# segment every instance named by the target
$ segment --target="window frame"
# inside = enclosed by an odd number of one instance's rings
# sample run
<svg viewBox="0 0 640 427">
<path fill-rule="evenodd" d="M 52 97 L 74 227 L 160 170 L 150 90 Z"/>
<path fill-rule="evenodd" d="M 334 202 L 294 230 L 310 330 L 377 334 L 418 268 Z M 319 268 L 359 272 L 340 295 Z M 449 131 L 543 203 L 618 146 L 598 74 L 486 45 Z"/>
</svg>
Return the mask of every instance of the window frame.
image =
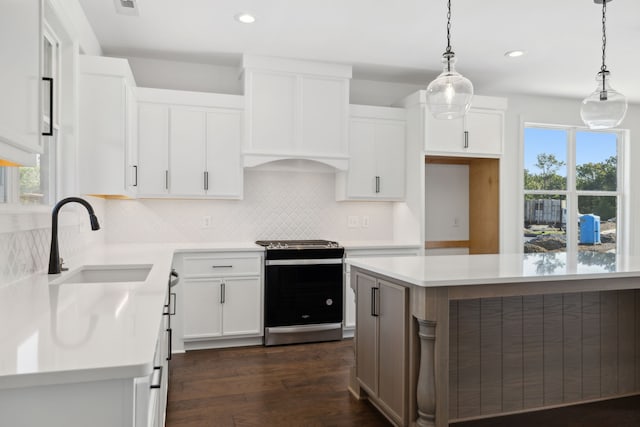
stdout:
<svg viewBox="0 0 640 427">
<path fill-rule="evenodd" d="M 44 60 L 42 60 L 42 76 L 53 77 L 54 87 L 54 99 L 53 136 L 41 136 L 43 144 L 48 144 L 50 149 L 48 160 L 49 164 L 48 195 L 48 203 L 36 204 L 25 204 L 21 202 L 20 185 L 20 167 L 0 167 L 0 174 L 4 175 L 5 197 L 3 201 L 0 193 L 0 213 L 12 214 L 17 213 L 49 213 L 57 198 L 59 191 L 59 181 L 60 149 L 59 145 L 61 128 L 60 123 L 60 113 L 61 101 L 60 96 L 62 88 L 61 79 L 61 63 L 62 59 L 60 39 L 48 23 L 43 22 L 41 42 L 43 46 L 46 41 L 55 47 L 52 57 L 52 68 L 51 72 L 44 70 Z M 52 119 L 41 110 L 43 125 L 48 126 Z M 41 55 L 44 55 L 44 48 L 41 46 Z"/>
<path fill-rule="evenodd" d="M 616 197 L 617 216 L 616 221 L 616 253 L 626 253 L 628 249 L 628 244 L 625 237 L 628 233 L 624 232 L 629 226 L 626 221 L 626 200 L 628 191 L 625 184 L 627 174 L 626 163 L 628 155 L 626 148 L 628 139 L 628 131 L 624 129 L 616 129 L 594 130 L 581 126 L 562 125 L 523 121 L 521 127 L 520 179 L 520 195 L 519 220 L 518 224 L 521 230 L 524 219 L 524 201 L 527 195 L 541 195 L 545 196 L 560 195 L 565 196 L 567 213 L 566 226 L 566 253 L 578 254 L 578 198 L 582 196 L 595 196 Z M 526 128 L 534 128 L 566 131 L 567 135 L 566 170 L 566 190 L 525 190 L 524 175 L 525 132 Z M 616 166 L 617 172 L 616 191 L 588 190 L 577 190 L 576 136 L 578 132 L 616 134 L 616 151 L 617 157 Z M 522 234 L 520 230 L 517 237 L 520 239 L 518 247 L 523 249 Z"/>
</svg>

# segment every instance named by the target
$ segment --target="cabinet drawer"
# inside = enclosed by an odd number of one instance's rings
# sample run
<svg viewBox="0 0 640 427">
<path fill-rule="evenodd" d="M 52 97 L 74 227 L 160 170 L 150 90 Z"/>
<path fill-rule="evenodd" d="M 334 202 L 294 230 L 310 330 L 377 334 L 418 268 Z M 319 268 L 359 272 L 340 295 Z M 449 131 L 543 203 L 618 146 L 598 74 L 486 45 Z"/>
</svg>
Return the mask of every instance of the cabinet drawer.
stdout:
<svg viewBox="0 0 640 427">
<path fill-rule="evenodd" d="M 260 275 L 262 267 L 262 257 L 250 256 L 238 256 L 232 257 L 210 256 L 204 257 L 184 257 L 184 270 L 186 277 L 197 276 L 223 276 L 225 277 L 243 275 Z"/>
</svg>

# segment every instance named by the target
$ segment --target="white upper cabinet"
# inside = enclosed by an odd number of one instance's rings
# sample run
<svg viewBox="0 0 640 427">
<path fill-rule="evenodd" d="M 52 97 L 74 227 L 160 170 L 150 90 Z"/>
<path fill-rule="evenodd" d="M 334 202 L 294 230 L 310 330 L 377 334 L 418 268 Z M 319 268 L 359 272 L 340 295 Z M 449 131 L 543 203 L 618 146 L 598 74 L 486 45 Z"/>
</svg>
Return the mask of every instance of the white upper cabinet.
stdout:
<svg viewBox="0 0 640 427">
<path fill-rule="evenodd" d="M 42 9 L 40 0 L 15 0 L 11 1 L 2 1 L 0 16 L 0 64 L 2 64 L 2 76 L 0 83 L 0 160 L 26 165 L 32 165 L 36 162 L 33 153 L 42 153 L 41 139 L 40 96 L 41 88 L 49 91 L 49 84 L 41 81 L 40 56 Z"/>
<path fill-rule="evenodd" d="M 116 58 L 85 56 L 79 56 L 79 136 L 78 153 L 79 193 L 100 196 L 135 196 L 137 182 L 136 171 L 136 131 L 137 121 L 136 117 L 135 82 L 127 60 Z"/>
<path fill-rule="evenodd" d="M 400 200 L 404 198 L 405 192 L 405 110 L 399 108 L 377 107 L 352 105 L 351 110 L 349 148 L 350 157 L 348 172 L 338 172 L 336 179 L 336 194 L 338 200 Z"/>
<path fill-rule="evenodd" d="M 242 132 L 243 97 L 240 96 L 141 88 L 139 92 L 140 101 L 138 109 L 139 121 L 138 135 L 139 139 L 139 197 L 199 197 L 237 199 L 242 197 L 243 175 L 241 150 Z"/>
<path fill-rule="evenodd" d="M 348 164 L 348 153 L 349 83 L 351 76 L 351 66 L 246 55 L 243 59 L 246 106 L 244 161 L 245 166 L 255 166 L 269 161 L 289 158 L 316 160 L 340 169 L 346 169 Z"/>
<path fill-rule="evenodd" d="M 166 195 L 168 191 L 168 174 L 169 168 L 168 164 L 169 146 L 169 109 L 168 105 L 150 103 L 141 101 L 138 105 L 138 190 L 140 195 Z M 142 96 L 143 90 L 138 92 Z"/>
<path fill-rule="evenodd" d="M 503 152 L 504 111 L 506 110 L 507 102 L 505 98 L 488 97 L 475 95 L 473 99 L 471 108 L 464 118 L 449 120 L 434 119 L 425 104 L 425 150 L 428 155 L 440 155 L 482 157 L 501 157 Z"/>
</svg>

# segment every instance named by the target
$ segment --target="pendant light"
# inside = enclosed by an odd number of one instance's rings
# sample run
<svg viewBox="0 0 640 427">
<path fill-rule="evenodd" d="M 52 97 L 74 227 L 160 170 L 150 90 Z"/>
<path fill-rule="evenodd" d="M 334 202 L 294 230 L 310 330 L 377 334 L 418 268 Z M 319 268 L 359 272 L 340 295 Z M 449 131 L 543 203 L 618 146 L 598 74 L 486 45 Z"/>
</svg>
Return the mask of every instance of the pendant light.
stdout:
<svg viewBox="0 0 640 427">
<path fill-rule="evenodd" d="M 456 71 L 455 66 L 456 59 L 455 54 L 451 49 L 450 37 L 451 21 L 451 0 L 448 0 L 447 27 L 447 47 L 442 57 L 443 71 L 439 76 L 428 85 L 426 92 L 426 101 L 433 116 L 438 119 L 451 119 L 463 117 L 466 114 L 470 107 L 473 94 L 473 86 L 471 82 Z"/>
<path fill-rule="evenodd" d="M 602 63 L 601 68 L 596 77 L 597 85 L 596 90 L 583 100 L 580 113 L 583 121 L 590 129 L 605 129 L 612 128 L 620 124 L 624 118 L 627 110 L 627 101 L 625 97 L 611 87 L 609 81 L 610 73 L 607 69 L 605 61 L 606 57 L 606 4 L 613 0 L 593 0 L 597 4 L 602 4 Z"/>
</svg>

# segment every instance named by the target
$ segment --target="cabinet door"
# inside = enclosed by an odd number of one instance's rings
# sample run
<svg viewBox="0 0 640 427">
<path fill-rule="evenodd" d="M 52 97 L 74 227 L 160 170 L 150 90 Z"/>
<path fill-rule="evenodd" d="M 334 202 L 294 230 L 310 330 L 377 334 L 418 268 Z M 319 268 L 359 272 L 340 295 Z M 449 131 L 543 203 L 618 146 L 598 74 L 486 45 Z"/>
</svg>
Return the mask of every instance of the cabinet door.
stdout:
<svg viewBox="0 0 640 427">
<path fill-rule="evenodd" d="M 205 175 L 206 115 L 202 110 L 172 107 L 170 111 L 170 162 L 169 191 L 175 195 L 205 195 Z"/>
<path fill-rule="evenodd" d="M 462 153 L 464 149 L 464 118 L 448 120 L 435 119 L 427 109 L 425 114 L 426 118 L 425 123 L 425 149 L 427 153 L 432 152 L 440 153 L 444 152 L 449 153 Z"/>
<path fill-rule="evenodd" d="M 125 183 L 131 195 L 137 194 L 138 188 L 138 128 L 137 101 L 134 90 L 130 85 L 125 85 L 125 130 L 126 134 L 125 143 L 125 164 L 127 168 L 126 172 Z"/>
<path fill-rule="evenodd" d="M 115 194 L 123 194 L 127 191 L 126 178 L 127 174 L 126 167 L 127 130 L 126 125 L 126 84 L 123 78 L 112 76 L 80 73 L 79 90 L 80 103 L 79 114 L 79 139 L 82 143 L 78 145 L 79 193 L 104 195 Z"/>
<path fill-rule="evenodd" d="M 184 281 L 183 324 L 184 340 L 222 336 L 222 306 L 221 302 L 223 297 L 222 279 L 188 279 Z"/>
<path fill-rule="evenodd" d="M 261 295 L 260 278 L 233 278 L 223 279 L 224 284 L 223 323 L 223 336 L 254 334 L 262 334 L 261 327 L 262 312 Z"/>
<path fill-rule="evenodd" d="M 138 151 L 139 155 L 138 164 L 138 192 L 142 195 L 156 195 L 167 194 L 168 184 L 169 124 L 169 109 L 167 105 L 147 103 L 140 103 L 138 107 Z"/>
<path fill-rule="evenodd" d="M 399 420 L 404 420 L 406 412 L 406 390 L 408 362 L 407 357 L 407 309 L 408 293 L 405 287 L 378 279 L 379 295 L 379 380 L 378 396 L 395 414 Z"/>
<path fill-rule="evenodd" d="M 299 143 L 304 145 L 304 150 L 296 150 L 306 152 L 304 153 L 343 156 L 348 156 L 346 140 L 346 129 L 348 117 L 348 80 L 302 76 L 301 105 L 302 114 L 300 124 L 300 139 Z"/>
<path fill-rule="evenodd" d="M 48 84 L 44 85 L 40 78 L 41 0 L 22 0 L 20 1 L 3 1 L 0 14 L 0 62 L 2 66 L 2 77 L 0 81 L 0 142 L 4 142 L 30 152 L 42 152 L 40 137 L 40 124 L 39 95 L 41 86 L 48 91 Z M 5 152 L 0 145 L 0 155 Z M 7 146 L 7 152 L 12 149 Z"/>
<path fill-rule="evenodd" d="M 468 132 L 468 146 L 467 151 L 477 154 L 498 155 L 502 155 L 502 142 L 503 114 L 502 112 L 490 110 L 473 109 L 465 116 L 466 124 L 466 129 Z"/>
<path fill-rule="evenodd" d="M 388 199 L 399 199 L 404 197 L 405 187 L 405 126 L 404 122 L 399 122 L 382 120 L 377 122 L 375 127 L 376 173 L 378 180 L 377 193 L 378 197 Z"/>
<path fill-rule="evenodd" d="M 352 119 L 350 123 L 350 159 L 347 186 L 347 196 L 357 198 L 370 198 L 375 195 L 376 181 L 376 165 L 375 134 L 376 130 L 375 121 L 363 119 Z"/>
<path fill-rule="evenodd" d="M 377 318 L 373 314 L 374 307 L 372 305 L 374 297 L 374 292 L 378 292 L 375 279 L 369 276 L 359 273 L 355 274 L 356 286 L 356 320 L 357 324 L 356 333 L 356 376 L 362 385 L 369 389 L 374 395 L 378 395 L 378 323 Z"/>
<path fill-rule="evenodd" d="M 206 118 L 207 146 L 206 165 L 209 180 L 207 194 L 211 196 L 240 197 L 242 193 L 242 183 L 243 171 L 241 161 L 241 113 L 237 111 L 232 112 L 218 111 L 207 113 Z"/>
<path fill-rule="evenodd" d="M 295 125 L 298 106 L 296 101 L 297 85 L 297 79 L 295 75 L 285 73 L 257 72 L 248 72 L 249 83 L 248 94 L 248 108 L 247 135 L 249 139 L 249 145 L 247 149 L 252 152 L 273 153 L 291 152 L 295 146 Z"/>
</svg>

